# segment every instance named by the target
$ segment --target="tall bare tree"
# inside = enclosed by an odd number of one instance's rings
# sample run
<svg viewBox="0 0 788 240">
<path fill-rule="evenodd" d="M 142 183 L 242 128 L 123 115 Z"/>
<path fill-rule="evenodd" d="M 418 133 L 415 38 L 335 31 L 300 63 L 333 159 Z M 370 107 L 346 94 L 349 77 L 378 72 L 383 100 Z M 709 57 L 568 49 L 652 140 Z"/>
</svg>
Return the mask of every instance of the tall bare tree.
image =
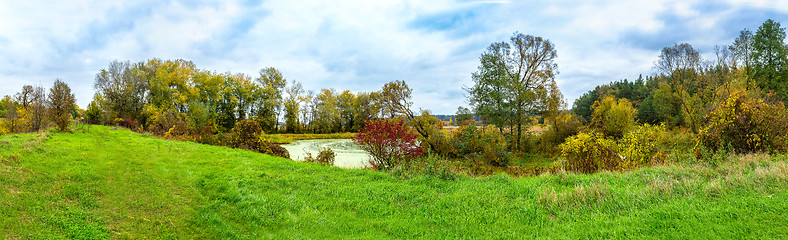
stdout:
<svg viewBox="0 0 788 240">
<path fill-rule="evenodd" d="M 45 127 L 46 123 L 47 112 L 46 103 L 46 92 L 42 86 L 33 87 L 32 95 L 30 95 L 30 102 L 26 109 L 26 114 L 25 118 L 28 125 L 28 131 L 38 131 Z"/>
<path fill-rule="evenodd" d="M 700 121 L 698 112 L 698 102 L 693 99 L 691 90 L 698 86 L 692 86 L 697 83 L 697 77 L 700 72 L 702 63 L 700 52 L 695 49 L 689 43 L 683 43 L 668 47 L 663 48 L 655 67 L 668 78 L 670 85 L 680 101 L 681 109 L 687 123 L 694 132 L 698 133 L 698 121 Z"/>
</svg>

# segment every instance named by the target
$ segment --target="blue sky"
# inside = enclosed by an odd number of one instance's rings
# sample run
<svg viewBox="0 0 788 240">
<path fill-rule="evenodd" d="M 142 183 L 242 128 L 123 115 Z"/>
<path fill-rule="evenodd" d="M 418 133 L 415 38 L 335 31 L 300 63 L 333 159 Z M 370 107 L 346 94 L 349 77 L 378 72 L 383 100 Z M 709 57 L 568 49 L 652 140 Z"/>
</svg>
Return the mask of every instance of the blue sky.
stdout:
<svg viewBox="0 0 788 240">
<path fill-rule="evenodd" d="M 788 26 L 788 1 L 731 0 L 725 1 L 507 1 L 503 0 L 431 1 L 215 1 L 22 1 L 0 0 L 0 95 L 13 95 L 25 84 L 40 85 L 49 88 L 57 77 L 69 84 L 76 95 L 78 105 L 84 108 L 92 97 L 95 74 L 115 59 L 136 62 L 152 58 L 192 60 L 199 68 L 220 72 L 241 72 L 255 77 L 261 68 L 275 67 L 284 72 L 286 78 L 300 81 L 307 90 L 332 89 L 357 91 L 376 91 L 387 82 L 404 79 L 413 90 L 414 109 L 428 109 L 438 114 L 453 114 L 459 106 L 468 106 L 464 87 L 472 86 L 471 73 L 477 69 L 479 55 L 493 42 L 505 41 L 516 31 L 549 39 L 557 46 L 559 74 L 556 79 L 570 106 L 573 100 L 596 85 L 653 74 L 653 66 L 661 48 L 686 41 L 702 52 L 707 59 L 712 59 L 714 46 L 730 44 L 742 29 L 748 28 L 754 31 L 768 18 Z"/>
</svg>

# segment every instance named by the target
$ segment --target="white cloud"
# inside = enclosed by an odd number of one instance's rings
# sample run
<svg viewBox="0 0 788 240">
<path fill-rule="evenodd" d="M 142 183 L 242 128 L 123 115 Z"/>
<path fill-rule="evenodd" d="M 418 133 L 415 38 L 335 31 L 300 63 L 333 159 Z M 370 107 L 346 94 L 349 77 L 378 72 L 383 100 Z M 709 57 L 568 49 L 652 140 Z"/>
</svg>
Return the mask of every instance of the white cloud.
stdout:
<svg viewBox="0 0 788 240">
<path fill-rule="evenodd" d="M 239 72 L 254 76 L 263 67 L 278 67 L 290 79 L 301 81 L 306 89 L 334 88 L 340 90 L 375 91 L 388 81 L 405 80 L 414 90 L 415 107 L 429 109 L 437 113 L 453 113 L 459 105 L 467 106 L 463 88 L 471 85 L 470 74 L 476 70 L 479 56 L 491 42 L 504 41 L 516 31 L 548 38 L 557 45 L 559 70 L 558 82 L 569 102 L 595 86 L 624 78 L 635 79 L 640 74 L 648 75 L 660 48 L 678 42 L 687 41 L 706 50 L 715 44 L 726 44 L 740 29 L 724 24 L 728 21 L 755 29 L 764 19 L 751 16 L 753 11 L 780 21 L 787 21 L 788 4 L 783 1 L 730 1 L 731 7 L 723 3 L 712 5 L 699 1 L 517 1 L 297 1 L 275 0 L 256 5 L 238 1 L 205 2 L 197 4 L 181 1 L 158 2 L 70 1 L 66 2 L 0 1 L 0 95 L 13 94 L 24 84 L 41 84 L 48 87 L 57 76 L 63 78 L 77 93 L 78 104 L 84 107 L 91 99 L 94 74 L 114 59 L 138 61 L 154 58 L 192 60 L 201 68 L 219 72 Z"/>
</svg>

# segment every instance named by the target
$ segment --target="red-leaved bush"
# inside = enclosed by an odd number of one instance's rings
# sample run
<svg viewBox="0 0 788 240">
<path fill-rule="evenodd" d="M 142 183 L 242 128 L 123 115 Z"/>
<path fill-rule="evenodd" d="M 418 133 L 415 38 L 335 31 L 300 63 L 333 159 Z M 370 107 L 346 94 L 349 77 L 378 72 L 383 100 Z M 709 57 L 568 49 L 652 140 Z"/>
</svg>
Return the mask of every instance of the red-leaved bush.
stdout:
<svg viewBox="0 0 788 240">
<path fill-rule="evenodd" d="M 359 145 L 373 157 L 370 163 L 375 169 L 389 169 L 407 162 L 411 158 L 422 155 L 422 150 L 418 145 L 416 141 L 417 135 L 402 119 L 398 120 L 371 120 L 366 122 L 366 126 L 353 138 L 354 142 Z"/>
</svg>

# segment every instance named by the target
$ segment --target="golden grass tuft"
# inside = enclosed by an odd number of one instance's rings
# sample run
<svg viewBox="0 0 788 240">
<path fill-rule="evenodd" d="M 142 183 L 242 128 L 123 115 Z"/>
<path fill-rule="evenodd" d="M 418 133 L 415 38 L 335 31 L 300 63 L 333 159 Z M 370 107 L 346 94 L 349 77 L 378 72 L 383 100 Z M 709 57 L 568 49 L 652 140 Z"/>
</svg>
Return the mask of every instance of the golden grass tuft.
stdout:
<svg viewBox="0 0 788 240">
<path fill-rule="evenodd" d="M 571 190 L 564 192 L 556 192 L 555 189 L 550 189 L 542 192 L 538 198 L 538 202 L 546 206 L 563 208 L 568 207 L 576 207 L 590 205 L 599 203 L 610 197 L 611 195 L 610 191 L 607 185 L 596 183 L 588 185 L 582 185 L 576 186 Z"/>
</svg>

